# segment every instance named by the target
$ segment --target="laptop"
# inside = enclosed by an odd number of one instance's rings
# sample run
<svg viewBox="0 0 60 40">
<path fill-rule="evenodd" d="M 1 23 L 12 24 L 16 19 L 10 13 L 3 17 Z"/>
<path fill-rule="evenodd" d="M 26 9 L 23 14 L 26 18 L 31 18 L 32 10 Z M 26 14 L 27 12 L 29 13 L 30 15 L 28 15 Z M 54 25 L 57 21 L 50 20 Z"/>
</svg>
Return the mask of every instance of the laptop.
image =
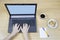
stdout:
<svg viewBox="0 0 60 40">
<path fill-rule="evenodd" d="M 26 24 L 30 25 L 30 27 L 28 31 L 31 32 L 36 32 L 37 31 L 36 24 L 36 16 L 37 4 L 5 4 L 5 6 L 10 16 L 9 20 L 8 33 L 11 33 L 13 29 L 13 24 L 16 24 L 17 23 L 21 25 L 21 27 L 24 23 L 28 23 Z M 20 31 L 21 33 L 21 30 Z"/>
</svg>

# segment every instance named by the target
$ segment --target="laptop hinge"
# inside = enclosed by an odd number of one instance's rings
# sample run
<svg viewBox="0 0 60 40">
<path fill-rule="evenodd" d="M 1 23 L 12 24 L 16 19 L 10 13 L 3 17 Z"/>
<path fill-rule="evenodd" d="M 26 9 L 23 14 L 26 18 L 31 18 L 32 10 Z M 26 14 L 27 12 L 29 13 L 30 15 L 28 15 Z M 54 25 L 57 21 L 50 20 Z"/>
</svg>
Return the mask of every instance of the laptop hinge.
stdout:
<svg viewBox="0 0 60 40">
<path fill-rule="evenodd" d="M 34 18 L 36 16 L 32 15 L 21 15 L 23 16 L 19 15 L 21 16 L 11 16 L 11 18 Z"/>
</svg>

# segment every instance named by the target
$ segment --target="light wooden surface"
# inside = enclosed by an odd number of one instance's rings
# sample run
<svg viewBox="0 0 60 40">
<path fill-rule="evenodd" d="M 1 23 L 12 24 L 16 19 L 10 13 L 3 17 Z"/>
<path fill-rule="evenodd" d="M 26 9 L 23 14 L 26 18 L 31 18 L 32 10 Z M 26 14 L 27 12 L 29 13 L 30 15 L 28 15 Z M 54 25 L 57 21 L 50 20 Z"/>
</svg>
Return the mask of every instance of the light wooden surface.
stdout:
<svg viewBox="0 0 60 40">
<path fill-rule="evenodd" d="M 32 40 L 60 40 L 60 0 L 0 0 L 0 33 L 3 33 L 5 35 L 2 37 L 9 35 L 8 30 L 9 16 L 9 15 L 4 5 L 6 3 L 37 3 L 37 13 L 36 18 L 37 22 L 36 20 L 37 24 L 36 22 L 37 26 L 37 32 L 35 33 L 29 33 L 29 39 Z M 45 39 L 41 39 L 39 36 L 39 28 L 43 27 L 42 26 L 47 28 L 48 30 L 48 34 L 49 32 L 50 37 Z M 48 20 L 50 19 L 53 18 L 57 20 L 58 24 L 58 28 L 54 29 L 49 28 L 47 25 Z M 13 40 L 24 40 L 24 38 L 21 32 L 20 34 L 16 36 Z M 41 12 L 46 13 L 47 17 L 46 15 L 47 18 L 45 19 L 40 19 L 40 17 L 39 17 Z"/>
</svg>

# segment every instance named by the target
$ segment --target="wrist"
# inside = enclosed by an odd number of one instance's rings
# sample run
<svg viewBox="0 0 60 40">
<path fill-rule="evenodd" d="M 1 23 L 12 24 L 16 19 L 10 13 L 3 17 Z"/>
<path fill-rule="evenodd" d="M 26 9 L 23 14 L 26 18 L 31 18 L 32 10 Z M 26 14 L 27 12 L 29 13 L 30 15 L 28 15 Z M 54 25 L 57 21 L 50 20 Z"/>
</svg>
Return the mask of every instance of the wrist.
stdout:
<svg viewBox="0 0 60 40">
<path fill-rule="evenodd" d="M 29 40 L 28 35 L 28 33 L 23 33 L 25 40 Z"/>
<path fill-rule="evenodd" d="M 27 33 L 23 33 L 24 36 L 27 36 L 29 34 Z"/>
<path fill-rule="evenodd" d="M 10 40 L 13 36 L 12 32 L 9 36 L 8 34 L 8 38 L 7 36 L 4 40 Z"/>
<path fill-rule="evenodd" d="M 13 35 L 13 36 L 17 34 L 18 33 L 12 32 L 11 35 Z"/>
<path fill-rule="evenodd" d="M 9 34 L 11 35 L 11 37 L 15 36 L 17 34 L 14 33 Z"/>
<path fill-rule="evenodd" d="M 15 34 L 11 33 L 10 36 L 13 37 L 14 35 Z"/>
</svg>

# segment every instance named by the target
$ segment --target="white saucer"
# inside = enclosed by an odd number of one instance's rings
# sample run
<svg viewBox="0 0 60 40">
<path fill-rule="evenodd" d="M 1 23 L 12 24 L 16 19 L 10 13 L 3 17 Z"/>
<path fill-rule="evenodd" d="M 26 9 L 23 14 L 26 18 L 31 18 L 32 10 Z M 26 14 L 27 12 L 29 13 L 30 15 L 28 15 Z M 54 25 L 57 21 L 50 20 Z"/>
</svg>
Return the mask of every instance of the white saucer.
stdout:
<svg viewBox="0 0 60 40">
<path fill-rule="evenodd" d="M 48 27 L 53 28 L 57 28 L 58 25 L 56 20 L 55 19 L 51 19 L 48 21 Z M 55 22 L 55 25 L 53 26 L 49 24 L 50 21 L 51 23 L 51 21 Z"/>
</svg>

